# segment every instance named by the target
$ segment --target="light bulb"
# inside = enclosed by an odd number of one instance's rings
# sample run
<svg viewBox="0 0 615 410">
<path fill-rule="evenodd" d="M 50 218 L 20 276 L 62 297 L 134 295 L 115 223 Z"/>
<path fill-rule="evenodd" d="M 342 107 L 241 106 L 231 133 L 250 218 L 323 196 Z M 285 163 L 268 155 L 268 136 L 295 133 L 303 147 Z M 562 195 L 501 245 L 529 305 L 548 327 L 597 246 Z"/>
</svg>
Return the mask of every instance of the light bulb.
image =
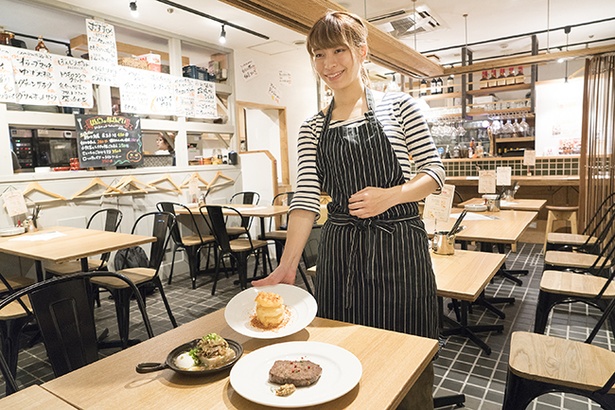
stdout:
<svg viewBox="0 0 615 410">
<path fill-rule="evenodd" d="M 225 27 L 226 26 L 222 25 L 221 31 L 219 39 L 219 43 L 221 44 L 225 44 L 226 42 L 226 34 Z"/>
<path fill-rule="evenodd" d="M 131 15 L 133 18 L 137 18 L 139 17 L 139 13 L 137 8 L 137 4 L 136 1 L 132 1 L 129 5 L 131 13 Z"/>
</svg>

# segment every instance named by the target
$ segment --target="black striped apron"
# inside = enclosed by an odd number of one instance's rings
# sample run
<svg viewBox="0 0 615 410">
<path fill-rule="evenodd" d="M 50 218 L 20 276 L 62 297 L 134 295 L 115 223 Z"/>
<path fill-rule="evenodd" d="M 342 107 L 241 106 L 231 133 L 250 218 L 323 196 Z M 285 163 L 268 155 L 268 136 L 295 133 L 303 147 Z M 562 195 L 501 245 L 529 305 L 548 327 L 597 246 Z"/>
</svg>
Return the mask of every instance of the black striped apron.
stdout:
<svg viewBox="0 0 615 410">
<path fill-rule="evenodd" d="M 348 197 L 367 186 L 386 188 L 406 183 L 399 161 L 382 127 L 376 117 L 372 95 L 368 88 L 366 92 L 368 107 L 365 123 L 329 128 L 334 101 L 327 112 L 317 147 L 316 166 L 322 188 L 333 200 L 328 206 L 328 219 L 322 229 L 317 262 L 316 291 L 319 316 L 342 321 L 434 338 L 438 336 L 436 285 L 428 248 L 428 239 L 416 203 L 406 203 L 395 206 L 372 218 L 362 219 L 351 216 L 348 209 Z"/>
</svg>

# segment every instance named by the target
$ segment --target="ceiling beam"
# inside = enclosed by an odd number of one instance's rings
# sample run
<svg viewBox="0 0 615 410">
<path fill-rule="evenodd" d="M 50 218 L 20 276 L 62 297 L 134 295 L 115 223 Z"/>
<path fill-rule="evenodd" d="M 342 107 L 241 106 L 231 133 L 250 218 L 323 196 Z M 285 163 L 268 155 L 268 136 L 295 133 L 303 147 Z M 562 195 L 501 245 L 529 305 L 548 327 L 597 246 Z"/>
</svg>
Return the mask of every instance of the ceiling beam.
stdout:
<svg viewBox="0 0 615 410">
<path fill-rule="evenodd" d="M 313 24 L 328 11 L 333 10 L 347 11 L 343 7 L 330 1 L 322 0 L 309 0 L 305 1 L 289 0 L 220 0 L 220 1 L 305 35 L 307 35 Z M 371 60 L 376 63 L 395 72 L 414 77 L 430 77 L 443 75 L 444 69 L 439 64 L 435 63 L 397 39 L 388 34 L 383 32 L 370 23 L 365 21 L 368 31 L 368 42 Z"/>
<path fill-rule="evenodd" d="M 450 68 L 445 68 L 443 75 L 447 76 L 451 74 L 455 75 L 494 69 L 505 67 L 513 66 L 537 64 L 543 64 L 555 61 L 561 58 L 568 59 L 580 58 L 589 56 L 615 52 L 615 44 L 603 46 L 558 52 L 543 53 L 541 54 L 493 59 L 486 61 L 465 66 L 461 66 Z"/>
</svg>

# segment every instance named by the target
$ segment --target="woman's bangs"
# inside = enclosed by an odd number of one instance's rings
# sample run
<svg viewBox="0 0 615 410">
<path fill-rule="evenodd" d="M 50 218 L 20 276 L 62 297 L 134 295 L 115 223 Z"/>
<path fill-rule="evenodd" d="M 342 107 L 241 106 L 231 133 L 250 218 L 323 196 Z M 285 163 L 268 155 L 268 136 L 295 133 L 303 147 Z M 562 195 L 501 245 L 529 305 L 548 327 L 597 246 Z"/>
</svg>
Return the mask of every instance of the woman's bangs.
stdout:
<svg viewBox="0 0 615 410">
<path fill-rule="evenodd" d="M 332 48 L 339 47 L 340 45 L 349 46 L 349 43 L 345 35 L 341 22 L 336 19 L 331 20 L 336 24 L 331 24 L 331 21 L 327 22 L 322 21 L 313 28 L 308 39 L 308 43 L 310 54 L 315 50 L 329 49 Z"/>
</svg>

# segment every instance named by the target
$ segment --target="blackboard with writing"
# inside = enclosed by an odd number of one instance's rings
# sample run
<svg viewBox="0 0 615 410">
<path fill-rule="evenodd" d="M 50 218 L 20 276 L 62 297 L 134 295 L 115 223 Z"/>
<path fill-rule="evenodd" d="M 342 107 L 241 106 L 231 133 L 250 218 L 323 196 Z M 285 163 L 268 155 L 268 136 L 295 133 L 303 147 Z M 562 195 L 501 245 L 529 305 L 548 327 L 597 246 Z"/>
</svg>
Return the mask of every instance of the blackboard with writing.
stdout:
<svg viewBox="0 0 615 410">
<path fill-rule="evenodd" d="M 140 120 L 139 116 L 109 115 L 75 115 L 76 127 L 78 138 L 78 153 L 81 167 L 139 166 L 143 162 Z"/>
</svg>

